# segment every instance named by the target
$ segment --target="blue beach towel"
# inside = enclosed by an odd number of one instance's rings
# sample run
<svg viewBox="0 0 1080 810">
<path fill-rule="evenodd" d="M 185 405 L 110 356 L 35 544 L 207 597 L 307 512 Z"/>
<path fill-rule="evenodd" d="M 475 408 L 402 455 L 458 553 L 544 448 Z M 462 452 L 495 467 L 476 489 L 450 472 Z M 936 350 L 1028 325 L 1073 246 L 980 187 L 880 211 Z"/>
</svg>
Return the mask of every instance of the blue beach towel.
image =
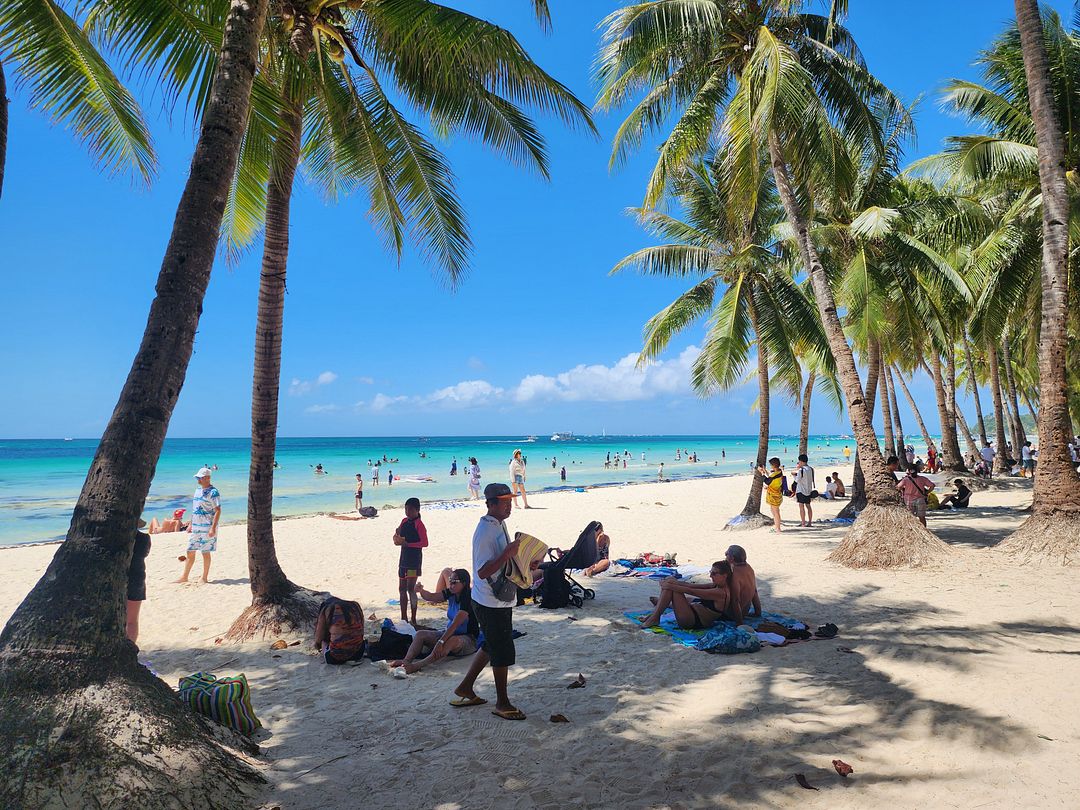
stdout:
<svg viewBox="0 0 1080 810">
<path fill-rule="evenodd" d="M 650 632 L 669 635 L 676 643 L 689 648 L 720 654 L 733 654 L 747 652 L 755 652 L 760 649 L 761 643 L 756 636 L 739 629 L 734 622 L 723 620 L 716 622 L 712 627 L 701 630 L 689 630 L 679 627 L 673 609 L 666 609 L 658 626 L 644 629 Z M 796 619 L 779 614 L 764 611 L 761 617 L 746 618 L 744 624 L 755 628 L 764 621 L 771 621 L 793 629 L 805 629 L 806 624 Z M 636 622 L 649 615 L 650 611 L 628 611 L 623 614 Z"/>
</svg>

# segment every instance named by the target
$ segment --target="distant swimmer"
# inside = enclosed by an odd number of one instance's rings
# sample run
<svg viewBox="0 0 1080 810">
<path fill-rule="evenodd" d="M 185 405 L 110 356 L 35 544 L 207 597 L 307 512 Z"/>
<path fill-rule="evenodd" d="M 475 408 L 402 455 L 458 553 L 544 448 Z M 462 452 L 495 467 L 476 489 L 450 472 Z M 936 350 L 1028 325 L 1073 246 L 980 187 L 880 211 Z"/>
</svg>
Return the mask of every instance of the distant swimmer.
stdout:
<svg viewBox="0 0 1080 810">
<path fill-rule="evenodd" d="M 314 468 L 314 475 L 324 475 L 328 473 L 321 464 L 316 464 Z"/>
</svg>

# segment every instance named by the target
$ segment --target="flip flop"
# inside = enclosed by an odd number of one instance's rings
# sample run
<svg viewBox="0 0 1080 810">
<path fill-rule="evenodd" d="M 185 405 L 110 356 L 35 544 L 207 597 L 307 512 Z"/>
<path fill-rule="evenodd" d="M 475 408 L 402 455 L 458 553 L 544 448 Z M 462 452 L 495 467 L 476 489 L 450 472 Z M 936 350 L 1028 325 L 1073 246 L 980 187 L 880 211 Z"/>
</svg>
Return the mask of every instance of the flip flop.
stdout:
<svg viewBox="0 0 1080 810">
<path fill-rule="evenodd" d="M 526 715 L 518 709 L 514 709 L 512 710 L 492 710 L 492 714 L 503 719 L 510 720 L 526 720 Z"/>
<path fill-rule="evenodd" d="M 469 698 L 459 697 L 448 702 L 452 707 L 468 707 L 482 705 L 488 703 L 485 699 L 478 697 Z"/>
</svg>

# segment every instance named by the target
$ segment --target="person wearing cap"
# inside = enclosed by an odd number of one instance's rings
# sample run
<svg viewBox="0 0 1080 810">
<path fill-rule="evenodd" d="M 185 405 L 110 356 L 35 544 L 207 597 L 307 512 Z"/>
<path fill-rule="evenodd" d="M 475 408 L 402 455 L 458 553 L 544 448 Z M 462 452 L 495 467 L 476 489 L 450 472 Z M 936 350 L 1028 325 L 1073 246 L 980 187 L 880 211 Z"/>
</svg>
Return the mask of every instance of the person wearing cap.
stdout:
<svg viewBox="0 0 1080 810">
<path fill-rule="evenodd" d="M 464 678 L 454 691 L 456 698 L 450 701 L 452 706 L 465 707 L 486 704 L 486 700 L 477 696 L 474 689 L 476 679 L 487 665 L 491 664 L 497 698 L 493 714 L 504 719 L 523 720 L 526 716 L 510 702 L 507 692 L 508 668 L 517 661 L 513 638 L 512 615 L 517 593 L 508 601 L 501 600 L 492 589 L 492 582 L 518 549 L 519 541 L 511 541 L 505 522 L 513 508 L 514 494 L 506 484 L 491 483 L 484 490 L 488 513 L 481 517 L 473 536 L 472 585 L 472 601 L 484 640 Z"/>
<path fill-rule="evenodd" d="M 151 549 L 151 539 L 149 534 L 141 530 L 147 526 L 145 520 L 139 519 L 127 576 L 126 611 L 126 637 L 136 644 L 139 630 L 139 616 L 142 602 L 146 600 L 146 573 L 145 560 Z"/>
<path fill-rule="evenodd" d="M 198 485 L 193 496 L 192 515 L 189 528 L 190 536 L 183 574 L 176 582 L 186 583 L 194 563 L 196 552 L 201 552 L 203 560 L 203 568 L 202 583 L 209 582 L 209 573 L 212 553 L 216 550 L 218 528 L 221 512 L 219 491 L 211 485 L 211 470 L 204 466 L 195 475 Z"/>
</svg>

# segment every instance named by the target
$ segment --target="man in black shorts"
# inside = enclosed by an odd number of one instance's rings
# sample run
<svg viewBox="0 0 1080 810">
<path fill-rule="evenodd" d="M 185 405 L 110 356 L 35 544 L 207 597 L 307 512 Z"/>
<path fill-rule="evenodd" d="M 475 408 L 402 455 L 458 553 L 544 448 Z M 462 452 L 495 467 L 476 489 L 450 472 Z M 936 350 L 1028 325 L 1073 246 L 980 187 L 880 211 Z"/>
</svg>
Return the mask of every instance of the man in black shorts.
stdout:
<svg viewBox="0 0 1080 810">
<path fill-rule="evenodd" d="M 488 512 L 481 518 L 473 537 L 472 588 L 472 603 L 485 640 L 463 680 L 454 691 L 456 697 L 450 704 L 456 707 L 483 705 L 487 701 L 477 696 L 474 689 L 476 679 L 490 661 L 496 689 L 497 699 L 493 714 L 504 719 L 523 720 L 526 716 L 509 701 L 507 690 L 508 668 L 517 661 L 513 637 L 512 614 L 516 601 L 516 586 L 511 593 L 497 595 L 492 588 L 505 564 L 517 550 L 519 541 L 510 541 L 505 522 L 513 508 L 513 494 L 509 486 L 493 482 L 484 491 Z"/>
<path fill-rule="evenodd" d="M 794 476 L 794 488 L 796 500 L 799 506 L 800 518 L 800 526 L 810 527 L 813 521 L 812 500 L 815 491 L 814 470 L 808 463 L 808 456 L 800 453 Z"/>
<path fill-rule="evenodd" d="M 398 572 L 401 619 L 416 627 L 417 596 L 415 589 L 417 579 L 422 573 L 422 561 L 423 549 L 428 546 L 428 536 L 424 525 L 420 517 L 420 502 L 418 498 L 412 497 L 405 501 L 405 517 L 395 532 L 392 542 L 401 547 Z M 411 608 L 411 618 L 406 614 Z"/>
</svg>

